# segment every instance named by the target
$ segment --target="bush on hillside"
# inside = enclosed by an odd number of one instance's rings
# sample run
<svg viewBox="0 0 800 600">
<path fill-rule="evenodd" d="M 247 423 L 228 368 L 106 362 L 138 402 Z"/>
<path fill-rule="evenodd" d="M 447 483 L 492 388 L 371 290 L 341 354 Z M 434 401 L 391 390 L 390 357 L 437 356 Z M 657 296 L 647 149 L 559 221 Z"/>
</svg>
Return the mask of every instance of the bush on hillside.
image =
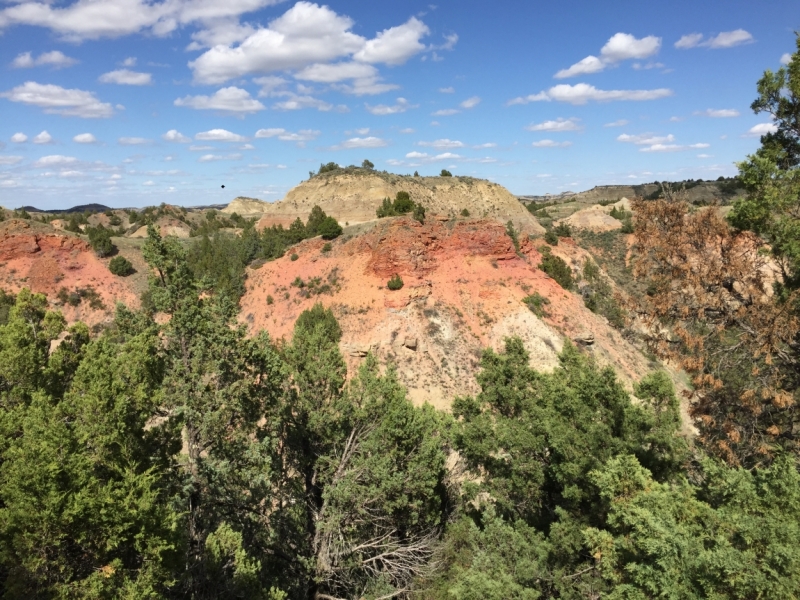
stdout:
<svg viewBox="0 0 800 600">
<path fill-rule="evenodd" d="M 396 291 L 402 288 L 404 284 L 399 274 L 396 274 L 388 281 L 387 286 L 389 290 Z"/>
<path fill-rule="evenodd" d="M 562 259 L 550 253 L 543 255 L 539 268 L 555 280 L 560 286 L 566 290 L 571 290 L 574 285 L 572 271 L 568 264 Z"/>
<path fill-rule="evenodd" d="M 133 267 L 131 262 L 123 256 L 115 256 L 109 263 L 109 269 L 112 274 L 123 277 L 130 275 L 133 271 Z"/>
<path fill-rule="evenodd" d="M 440 175 L 442 177 L 452 177 L 452 173 L 449 171 L 445 169 L 442 169 Z"/>
<path fill-rule="evenodd" d="M 551 229 L 546 231 L 544 238 L 544 241 L 548 244 L 552 246 L 558 245 L 558 235 Z"/>
<path fill-rule="evenodd" d="M 88 228 L 89 243 L 97 255 L 102 258 L 109 256 L 114 250 L 114 246 L 111 240 L 111 231 L 101 225 L 95 228 Z"/>
</svg>

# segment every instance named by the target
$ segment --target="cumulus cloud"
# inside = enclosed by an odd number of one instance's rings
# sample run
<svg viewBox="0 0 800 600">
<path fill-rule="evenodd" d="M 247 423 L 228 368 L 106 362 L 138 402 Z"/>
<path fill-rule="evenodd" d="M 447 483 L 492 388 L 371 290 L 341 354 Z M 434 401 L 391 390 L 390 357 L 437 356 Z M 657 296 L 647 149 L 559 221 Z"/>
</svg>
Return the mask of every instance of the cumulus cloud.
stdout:
<svg viewBox="0 0 800 600">
<path fill-rule="evenodd" d="M 773 123 L 762 123 L 754 126 L 750 128 L 746 134 L 744 134 L 744 137 L 759 137 L 766 134 L 771 133 L 775 133 L 777 130 L 777 126 Z"/>
<path fill-rule="evenodd" d="M 321 83 L 334 83 L 350 79 L 362 79 L 375 78 L 379 72 L 374 66 L 367 64 L 355 62 L 343 62 L 341 63 L 325 64 L 315 63 L 304 68 L 294 75 L 296 79 Z"/>
<path fill-rule="evenodd" d="M 13 165 L 18 163 L 22 161 L 24 157 L 12 155 L 0 155 L 0 165 Z"/>
<path fill-rule="evenodd" d="M 430 33 L 429 28 L 425 24 L 413 16 L 405 24 L 387 29 L 377 34 L 375 38 L 367 41 L 359 51 L 354 54 L 354 59 L 369 63 L 383 63 L 393 65 L 403 64 L 411 57 L 423 51 L 426 47 L 419 40 Z"/>
<path fill-rule="evenodd" d="M 31 52 L 20 53 L 12 62 L 11 66 L 15 68 L 31 68 L 39 66 L 50 66 L 57 69 L 71 66 L 78 63 L 77 60 L 67 56 L 59 51 L 50 51 L 52 52 L 41 53 L 38 57 L 34 58 Z"/>
<path fill-rule="evenodd" d="M 477 96 L 474 96 L 467 99 L 460 103 L 460 107 L 466 109 L 470 109 L 475 107 L 481 102 L 481 98 Z"/>
<path fill-rule="evenodd" d="M 432 116 L 451 116 L 457 114 L 461 112 L 459 109 L 450 109 L 441 109 L 436 111 L 432 113 L 431 112 Z"/>
<path fill-rule="evenodd" d="M 405 158 L 416 161 L 409 164 L 415 164 L 429 163 L 452 160 L 459 160 L 463 157 L 454 153 L 448 152 L 432 155 L 422 152 L 413 151 L 406 154 Z M 390 159 L 390 164 L 394 164 L 401 165 L 406 163 L 397 160 L 391 161 Z"/>
<path fill-rule="evenodd" d="M 259 101 L 251 97 L 248 91 L 237 87 L 230 87 L 222 88 L 210 96 L 201 95 L 179 98 L 174 101 L 175 106 L 194 108 L 198 110 L 216 110 L 225 113 L 240 115 L 251 114 L 265 109 L 264 105 Z"/>
<path fill-rule="evenodd" d="M 198 133 L 194 136 L 196 140 L 205 141 L 241 142 L 247 141 L 247 138 L 224 129 L 213 129 L 208 131 Z"/>
<path fill-rule="evenodd" d="M 115 84 L 140 86 L 152 84 L 152 76 L 150 73 L 136 72 L 126 69 L 120 69 L 102 74 L 98 79 L 102 83 L 111 83 Z"/>
<path fill-rule="evenodd" d="M 460 148 L 465 147 L 465 144 L 461 141 L 444 138 L 445 139 L 440 139 L 429 142 L 425 141 L 418 142 L 419 146 L 436 148 L 437 149 L 447 149 Z"/>
<path fill-rule="evenodd" d="M 625 119 L 622 119 L 604 124 L 604 127 L 617 127 L 624 126 L 629 124 L 629 121 Z"/>
<path fill-rule="evenodd" d="M 572 142 L 568 141 L 561 142 L 557 142 L 553 140 L 548 139 L 544 139 L 532 143 L 532 147 L 543 148 L 568 147 L 572 145 Z"/>
<path fill-rule="evenodd" d="M 512 99 L 507 103 L 508 105 L 525 104 L 538 101 L 552 101 L 565 102 L 575 105 L 581 105 L 591 101 L 603 102 L 618 101 L 643 101 L 659 99 L 673 95 L 672 89 L 663 88 L 648 90 L 600 90 L 589 84 L 580 83 L 574 85 L 560 84 L 540 93 Z"/>
<path fill-rule="evenodd" d="M 576 131 L 581 129 L 581 127 L 578 123 L 579 119 L 573 117 L 568 119 L 558 118 L 555 120 L 550 120 L 535 124 L 531 124 L 525 127 L 526 130 L 533 131 L 565 132 L 572 131 Z"/>
<path fill-rule="evenodd" d="M 404 134 L 410 134 L 415 133 L 415 130 L 412 128 L 402 128 L 404 129 L 400 129 L 399 133 Z"/>
<path fill-rule="evenodd" d="M 645 133 L 643 134 L 630 135 L 628 134 L 622 134 L 617 137 L 617 141 L 625 143 L 631 143 L 637 145 L 649 145 L 669 143 L 673 142 L 675 138 L 672 134 L 665 136 L 658 136 L 651 133 Z"/>
<path fill-rule="evenodd" d="M 622 33 L 615 33 L 600 50 L 600 57 L 591 55 L 574 64 L 568 68 L 558 71 L 554 77 L 561 79 L 603 71 L 608 66 L 629 59 L 644 59 L 657 53 L 661 46 L 661 38 L 654 36 L 649 36 L 639 39 L 630 34 Z"/>
<path fill-rule="evenodd" d="M 373 136 L 367 137 L 356 137 L 348 139 L 333 147 L 333 149 L 344 149 L 367 148 L 374 148 L 385 147 L 387 144 L 386 140 Z"/>
<path fill-rule="evenodd" d="M 188 143 L 192 140 L 189 137 L 185 136 L 179 132 L 175 129 L 171 129 L 161 136 L 163 140 L 170 142 L 184 143 Z"/>
<path fill-rule="evenodd" d="M 106 0 L 99 2 L 92 0 L 79 0 L 67 6 L 30 0 L 23 0 L 0 11 L 0 29 L 16 25 L 27 25 L 48 28 L 70 41 L 78 41 L 88 39 L 115 38 L 140 32 L 147 32 L 157 36 L 164 36 L 184 25 L 197 22 L 211 23 L 275 4 L 281 0 L 231 0 L 224 2 L 181 0 L 165 0 L 161 2 L 149 2 L 145 0 Z"/>
<path fill-rule="evenodd" d="M 112 116 L 114 112 L 111 104 L 100 102 L 92 92 L 76 89 L 68 89 L 52 84 L 43 84 L 29 81 L 6 92 L 0 93 L 0 97 L 4 97 L 13 102 L 17 102 L 42 108 L 46 114 L 58 114 L 66 116 L 75 116 L 83 118 L 106 118 Z"/>
<path fill-rule="evenodd" d="M 83 133 L 74 136 L 73 139 L 74 142 L 84 144 L 90 144 L 98 142 L 96 138 L 92 133 Z"/>
<path fill-rule="evenodd" d="M 259 129 L 255 134 L 255 138 L 276 138 L 282 141 L 297 142 L 303 142 L 310 141 L 316 138 L 321 132 L 317 130 L 301 130 L 297 132 L 290 132 L 282 128 L 269 128 L 265 129 Z"/>
<path fill-rule="evenodd" d="M 708 109 L 697 114 L 714 118 L 727 118 L 736 117 L 740 116 L 740 112 L 735 109 Z"/>
<path fill-rule="evenodd" d="M 240 160 L 243 156 L 239 153 L 232 153 L 234 154 L 220 155 L 208 154 L 201 156 L 198 160 L 198 162 L 210 162 L 226 160 Z"/>
<path fill-rule="evenodd" d="M 366 109 L 373 115 L 382 116 L 403 113 L 410 109 L 417 107 L 419 105 L 411 105 L 405 98 L 399 97 L 394 105 L 385 105 L 381 104 L 374 106 L 370 106 L 369 104 L 365 104 Z"/>
<path fill-rule="evenodd" d="M 20 132 L 13 134 L 10 138 L 12 142 L 17 143 L 23 143 L 27 141 L 28 140 L 28 136 L 21 132 Z"/>
<path fill-rule="evenodd" d="M 53 139 L 51 135 L 45 130 L 34 137 L 31 141 L 35 144 L 48 144 L 52 143 Z"/>
<path fill-rule="evenodd" d="M 132 67 L 136 65 L 137 63 L 137 58 L 135 57 L 128 57 L 122 61 L 121 65 L 124 67 Z"/>
<path fill-rule="evenodd" d="M 707 47 L 713 49 L 720 49 L 732 47 L 753 42 L 754 38 L 750 33 L 743 29 L 732 30 L 734 31 L 723 32 L 705 39 L 703 34 L 699 33 L 693 33 L 682 36 L 675 44 L 675 47 L 679 49 L 688 49 L 698 47 Z"/>
<path fill-rule="evenodd" d="M 788 65 L 791 61 L 792 57 L 790 53 L 786 53 L 782 55 L 780 59 L 780 63 L 783 65 Z"/>
<path fill-rule="evenodd" d="M 134 145 L 143 145 L 147 144 L 151 142 L 151 140 L 145 138 L 137 137 L 120 137 L 117 142 L 121 145 L 131 146 Z"/>
<path fill-rule="evenodd" d="M 49 155 L 39 158 L 34 164 L 35 167 L 40 168 L 54 167 L 76 163 L 78 159 L 74 157 L 61 155 Z"/>
<path fill-rule="evenodd" d="M 344 105 L 339 105 L 335 107 L 331 104 L 318 98 L 308 95 L 301 95 L 288 92 L 284 92 L 280 94 L 288 98 L 272 105 L 274 109 L 286 111 L 295 110 L 301 110 L 307 108 L 312 108 L 322 112 L 327 112 L 335 109 L 340 112 L 347 112 L 349 109 Z"/>
<path fill-rule="evenodd" d="M 705 143 L 699 143 L 688 145 L 666 144 L 657 143 L 647 147 L 640 148 L 639 152 L 673 152 L 707 148 L 711 145 Z"/>
</svg>

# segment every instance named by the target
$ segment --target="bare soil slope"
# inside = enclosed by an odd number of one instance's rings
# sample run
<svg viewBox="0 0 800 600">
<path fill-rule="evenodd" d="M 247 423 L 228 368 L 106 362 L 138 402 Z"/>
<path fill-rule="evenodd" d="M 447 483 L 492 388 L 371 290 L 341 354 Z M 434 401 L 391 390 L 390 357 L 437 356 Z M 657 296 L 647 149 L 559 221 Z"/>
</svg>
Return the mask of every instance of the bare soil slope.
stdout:
<svg viewBox="0 0 800 600">
<path fill-rule="evenodd" d="M 517 254 L 501 223 L 487 219 L 455 219 L 444 222 L 431 220 L 422 225 L 408 217 L 382 219 L 370 231 L 356 238 L 335 240 L 330 251 L 322 252 L 324 241 L 317 238 L 300 243 L 284 257 L 248 272 L 247 291 L 241 302 L 241 318 L 254 332 L 265 328 L 274 338 L 289 337 L 298 314 L 318 301 L 333 309 L 344 331 L 341 346 L 352 373 L 367 352 L 374 352 L 381 362 L 396 364 L 399 377 L 417 403 L 427 401 L 438 407 L 447 409 L 455 395 L 476 392 L 475 374 L 483 347 L 501 348 L 505 336 L 520 335 L 531 355 L 531 364 L 542 371 L 554 368 L 565 338 L 594 339 L 589 349 L 602 364 L 612 364 L 624 380 L 640 379 L 650 368 L 647 360 L 601 317 L 586 309 L 580 296 L 565 291 L 537 267 L 542 257 L 526 238 Z M 588 254 L 565 239 L 553 251 L 578 270 Z M 521 301 L 536 291 L 549 300 L 548 315 L 540 320 Z M 396 273 L 405 281 L 402 290 L 388 291 L 387 280 Z"/>
</svg>

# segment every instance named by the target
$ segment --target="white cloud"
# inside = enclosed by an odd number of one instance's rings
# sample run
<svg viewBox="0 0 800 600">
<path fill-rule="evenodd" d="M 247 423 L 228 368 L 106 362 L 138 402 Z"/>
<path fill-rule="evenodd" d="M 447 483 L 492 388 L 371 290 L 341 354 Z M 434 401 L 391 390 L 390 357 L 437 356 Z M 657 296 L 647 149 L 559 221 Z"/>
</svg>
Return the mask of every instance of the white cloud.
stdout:
<svg viewBox="0 0 800 600">
<path fill-rule="evenodd" d="M 335 107 L 331 104 L 322 100 L 309 95 L 299 95 L 287 92 L 288 99 L 274 104 L 273 108 L 277 110 L 289 111 L 290 110 L 301 110 L 307 108 L 314 108 L 322 112 L 332 111 Z M 336 107 L 340 112 L 345 112 L 350 109 L 343 105 Z"/>
<path fill-rule="evenodd" d="M 566 69 L 562 69 L 555 74 L 554 77 L 559 79 L 572 77 L 574 76 L 595 73 L 604 70 L 606 65 L 597 57 L 590 55 Z"/>
<path fill-rule="evenodd" d="M 101 102 L 90 92 L 77 89 L 68 89 L 52 84 L 42 84 L 29 81 L 6 92 L 0 93 L 0 97 L 5 97 L 11 101 L 40 107 L 48 114 L 58 114 L 66 116 L 76 116 L 84 118 L 106 118 L 111 116 L 114 112 L 111 104 Z"/>
<path fill-rule="evenodd" d="M 675 48 L 682 49 L 689 49 L 698 46 L 702 41 L 704 36 L 700 33 L 693 33 L 684 35 L 674 44 Z"/>
<path fill-rule="evenodd" d="M 282 128 L 270 128 L 266 129 L 259 129 L 255 134 L 255 138 L 268 138 L 277 137 L 280 141 L 301 142 L 311 141 L 316 138 L 321 132 L 317 130 L 301 130 L 298 132 L 289 132 Z"/>
<path fill-rule="evenodd" d="M 425 153 L 413 151 L 406 154 L 404 158 L 412 159 L 411 165 L 418 164 L 452 160 L 462 160 L 461 156 L 457 154 L 449 152 L 442 153 L 435 155 L 429 155 Z M 391 164 L 401 166 L 407 163 L 395 159 L 388 161 Z"/>
<path fill-rule="evenodd" d="M 152 84 L 152 75 L 149 73 L 131 71 L 127 69 L 120 69 L 102 74 L 98 79 L 102 83 L 111 83 L 115 84 L 140 86 Z"/>
<path fill-rule="evenodd" d="M 740 116 L 740 112 L 735 109 L 706 109 L 708 110 L 695 114 L 700 114 L 706 116 L 714 118 L 727 118 L 736 117 Z"/>
<path fill-rule="evenodd" d="M 540 131 L 559 132 L 576 131 L 582 129 L 578 123 L 579 119 L 575 118 L 563 119 L 565 118 L 558 118 L 555 120 L 549 120 L 541 123 L 528 125 L 524 129 L 531 131 Z"/>
<path fill-rule="evenodd" d="M 574 85 L 560 84 L 538 94 L 515 98 L 509 101 L 508 105 L 524 104 L 537 101 L 551 101 L 566 102 L 576 105 L 581 105 L 591 101 L 603 102 L 616 101 L 643 101 L 659 99 L 673 95 L 673 90 L 662 88 L 650 90 L 600 90 L 589 84 L 580 83 Z"/>
<path fill-rule="evenodd" d="M 134 67 L 137 63 L 137 58 L 135 57 L 128 57 L 122 61 L 121 65 L 124 67 Z"/>
<path fill-rule="evenodd" d="M 349 79 L 358 79 L 375 78 L 378 73 L 377 69 L 372 65 L 354 62 L 344 62 L 346 63 L 322 64 L 313 64 L 303 69 L 294 75 L 296 79 L 321 83 L 334 83 Z"/>
<path fill-rule="evenodd" d="M 706 153 L 702 153 L 697 155 L 697 158 L 705 159 L 708 158 L 713 158 L 713 155 L 705 154 Z"/>
<path fill-rule="evenodd" d="M 201 95 L 179 98 L 174 101 L 174 106 L 188 107 L 200 110 L 216 110 L 221 112 L 240 115 L 250 114 L 266 109 L 263 104 L 250 96 L 248 91 L 234 86 L 222 88 L 210 96 Z"/>
<path fill-rule="evenodd" d="M 432 147 L 438 149 L 445 149 L 460 148 L 465 147 L 465 144 L 461 141 L 444 138 L 445 139 L 440 139 L 430 142 L 422 141 L 417 143 L 419 146 L 428 147 Z"/>
<path fill-rule="evenodd" d="M 417 107 L 419 105 L 412 105 L 403 97 L 397 98 L 396 105 L 380 105 L 372 106 L 365 104 L 366 108 L 371 114 L 381 116 L 403 113 L 410 109 Z"/>
<path fill-rule="evenodd" d="M 602 71 L 608 66 L 621 61 L 631 59 L 642 59 L 656 54 L 661 46 L 661 38 L 654 36 L 649 36 L 639 39 L 630 34 L 622 33 L 615 33 L 600 50 L 600 57 L 590 55 L 566 69 L 559 70 L 554 77 L 559 79 L 594 73 Z"/>
<path fill-rule="evenodd" d="M 700 45 L 705 45 L 712 49 L 727 48 L 743 44 L 749 43 L 754 41 L 753 36 L 745 30 L 741 29 L 728 32 L 723 32 Z"/>
<path fill-rule="evenodd" d="M 607 123 L 603 126 L 606 127 L 617 127 L 624 126 L 629 124 L 629 121 L 625 119 L 621 119 L 616 121 Z"/>
<path fill-rule="evenodd" d="M 622 33 L 617 33 L 608 40 L 601 50 L 601 56 L 605 61 L 612 62 L 617 62 L 629 59 L 644 59 L 657 53 L 661 46 L 661 38 L 654 36 L 649 36 L 639 39 L 635 38 L 633 35 Z"/>
<path fill-rule="evenodd" d="M 649 62 L 644 64 L 636 62 L 631 66 L 635 70 L 647 70 L 666 67 L 663 63 L 657 62 Z"/>
<path fill-rule="evenodd" d="M 151 180 L 150 180 L 143 182 L 142 185 L 147 186 L 151 186 L 155 185 L 155 182 Z"/>
<path fill-rule="evenodd" d="M 35 167 L 42 168 L 58 166 L 76 163 L 78 159 L 74 157 L 59 155 L 49 155 L 39 158 L 34 164 Z"/>
<path fill-rule="evenodd" d="M 787 65 L 791 62 L 792 56 L 791 54 L 787 53 L 786 53 L 782 55 L 780 59 L 780 63 L 783 65 Z"/>
<path fill-rule="evenodd" d="M 639 152 L 672 152 L 708 148 L 710 145 L 706 143 L 699 143 L 688 145 L 665 144 L 657 143 L 644 148 L 640 148 Z"/>
<path fill-rule="evenodd" d="M 477 145 L 473 146 L 473 148 L 478 149 L 494 148 L 497 147 L 497 143 L 484 143 Z"/>
<path fill-rule="evenodd" d="M 143 145 L 147 144 L 151 142 L 151 140 L 145 138 L 137 137 L 120 137 L 117 142 L 121 145 Z"/>
<path fill-rule="evenodd" d="M 548 139 L 545 139 L 531 143 L 533 147 L 547 148 L 552 147 L 567 147 L 572 145 L 572 142 L 568 141 L 561 142 L 557 142 L 553 140 Z"/>
<path fill-rule="evenodd" d="M 98 142 L 96 138 L 92 133 L 84 133 L 73 136 L 73 142 L 84 144 L 90 144 Z"/>
<path fill-rule="evenodd" d="M 218 155 L 208 154 L 201 156 L 198 160 L 198 162 L 210 162 L 226 160 L 238 160 L 242 158 L 242 155 L 238 153 L 223 155 Z"/>
<path fill-rule="evenodd" d="M 349 17 L 339 15 L 326 6 L 321 6 L 301 0 L 281 16 L 269 23 L 269 27 L 259 29 L 250 35 L 237 46 L 216 45 L 189 64 L 197 81 L 203 83 L 221 83 L 230 79 L 256 73 L 265 73 L 289 69 L 299 69 L 314 63 L 323 63 L 353 54 L 363 49 L 366 42 L 364 38 L 349 31 L 354 23 Z"/>
<path fill-rule="evenodd" d="M 432 116 L 451 116 L 462 112 L 457 109 L 441 109 L 432 113 L 431 112 Z"/>
<path fill-rule="evenodd" d="M 179 132 L 175 129 L 171 129 L 161 136 L 163 140 L 170 142 L 187 143 L 191 141 L 190 137 L 185 136 Z"/>
<path fill-rule="evenodd" d="M 443 93 L 445 93 L 450 94 L 455 92 L 455 89 L 451 86 L 449 87 L 439 88 L 438 92 Z"/>
<path fill-rule="evenodd" d="M 743 29 L 738 29 L 732 31 L 720 33 L 717 35 L 704 40 L 703 34 L 697 33 L 688 34 L 683 36 L 675 43 L 675 47 L 679 49 L 688 49 L 696 47 L 706 47 L 714 49 L 728 48 L 744 44 L 753 42 L 754 38 L 750 33 Z"/>
<path fill-rule="evenodd" d="M 34 137 L 31 141 L 35 144 L 50 144 L 53 140 L 52 136 L 45 130 Z"/>
<path fill-rule="evenodd" d="M 671 122 L 680 122 L 686 119 L 683 117 L 676 116 L 672 116 L 669 120 Z"/>
<path fill-rule="evenodd" d="M 30 68 L 38 66 L 50 66 L 57 69 L 71 66 L 77 64 L 77 60 L 67 56 L 59 51 L 53 51 L 40 54 L 37 58 L 33 58 L 32 53 L 30 52 L 21 53 L 12 61 L 11 66 L 15 68 Z"/>
<path fill-rule="evenodd" d="M 78 41 L 88 39 L 115 38 L 145 31 L 158 36 L 164 36 L 187 24 L 197 22 L 212 22 L 232 17 L 277 3 L 280 0 L 230 0 L 226 2 L 179 0 L 165 0 L 161 3 L 144 0 L 79 0 L 67 6 L 28 0 L 24 0 L 0 11 L 0 28 L 16 25 L 28 25 L 48 28 L 70 41 Z"/>
<path fill-rule="evenodd" d="M 474 96 L 467 99 L 460 103 L 460 107 L 466 109 L 470 109 L 475 107 L 481 102 L 481 98 L 477 96 Z"/>
<path fill-rule="evenodd" d="M 415 130 L 412 128 L 402 128 L 404 129 L 400 129 L 399 133 L 404 134 L 410 134 L 415 133 Z"/>
<path fill-rule="evenodd" d="M 214 149 L 214 147 L 209 145 L 190 145 L 188 149 L 190 150 L 188 151 L 206 151 Z"/>
<path fill-rule="evenodd" d="M 355 137 L 344 141 L 333 148 L 338 149 L 371 148 L 385 147 L 388 143 L 386 141 L 380 138 L 372 136 L 368 137 Z"/>
<path fill-rule="evenodd" d="M 213 129 L 208 131 L 198 133 L 193 137 L 197 140 L 204 141 L 242 142 L 247 141 L 247 138 L 224 129 Z"/>
<path fill-rule="evenodd" d="M 0 165 L 11 165 L 16 164 L 22 161 L 23 157 L 19 156 L 9 155 L 0 155 Z"/>
<path fill-rule="evenodd" d="M 651 133 L 645 133 L 643 134 L 632 135 L 626 134 L 622 134 L 617 137 L 617 141 L 627 143 L 632 143 L 636 145 L 651 145 L 669 143 L 673 142 L 675 138 L 672 134 L 665 136 L 657 136 Z"/>
<path fill-rule="evenodd" d="M 381 83 L 381 78 L 377 77 L 373 78 L 355 79 L 351 85 L 344 84 L 334 85 L 335 89 L 345 93 L 358 96 L 383 94 L 384 93 L 398 89 L 400 86 L 395 84 Z"/>
<path fill-rule="evenodd" d="M 393 65 L 399 65 L 404 63 L 413 56 L 425 50 L 425 46 L 419 40 L 430 33 L 427 26 L 416 18 L 412 17 L 405 24 L 387 29 L 378 33 L 374 39 L 369 40 L 364 44 L 363 48 L 354 54 L 354 59 L 369 63 L 383 63 Z"/>
<path fill-rule="evenodd" d="M 777 131 L 777 126 L 773 123 L 762 123 L 754 126 L 750 128 L 746 134 L 744 134 L 744 137 L 759 137 L 766 134 L 773 133 Z"/>
<path fill-rule="evenodd" d="M 10 138 L 12 142 L 17 143 L 23 143 L 27 141 L 28 140 L 28 136 L 23 133 L 19 132 L 14 134 Z"/>
</svg>

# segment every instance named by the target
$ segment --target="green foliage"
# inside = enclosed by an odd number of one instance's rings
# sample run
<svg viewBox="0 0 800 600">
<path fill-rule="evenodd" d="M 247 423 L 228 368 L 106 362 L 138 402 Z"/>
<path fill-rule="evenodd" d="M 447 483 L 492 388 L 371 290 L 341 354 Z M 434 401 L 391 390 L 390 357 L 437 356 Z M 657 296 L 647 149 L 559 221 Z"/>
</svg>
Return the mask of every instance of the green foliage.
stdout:
<svg viewBox="0 0 800 600">
<path fill-rule="evenodd" d="M 623 329 L 626 323 L 625 313 L 616 299 L 611 285 L 607 279 L 601 275 L 599 267 L 591 259 L 587 259 L 583 268 L 583 279 L 585 283 L 580 287 L 580 292 L 583 297 L 585 306 L 593 312 L 597 313 L 607 318 L 612 326 L 619 329 Z"/>
<path fill-rule="evenodd" d="M 574 285 L 572 271 L 568 264 L 561 258 L 550 253 L 544 253 L 539 268 L 555 280 L 560 286 L 566 290 L 571 290 Z"/>
<path fill-rule="evenodd" d="M 387 283 L 387 288 L 392 291 L 396 291 L 402 288 L 404 284 L 399 274 L 395 274 Z"/>
<path fill-rule="evenodd" d="M 14 306 L 16 297 L 12 294 L 5 291 L 4 289 L 0 288 L 0 326 L 7 324 L 11 308 Z"/>
<path fill-rule="evenodd" d="M 375 211 L 378 218 L 403 215 L 413 211 L 415 217 L 418 221 L 417 215 L 421 214 L 424 222 L 424 208 L 414 202 L 406 191 L 398 191 L 394 202 L 387 198 L 384 199 L 381 206 Z M 416 209 L 419 206 L 420 210 Z"/>
<path fill-rule="evenodd" d="M 420 223 L 424 225 L 425 219 L 425 208 L 419 204 L 415 204 L 413 208 L 413 218 Z"/>
<path fill-rule="evenodd" d="M 318 228 L 318 233 L 326 240 L 331 240 L 337 238 L 342 234 L 343 230 L 337 221 L 332 217 L 326 216 Z M 329 243 L 327 247 L 330 247 Z"/>
<path fill-rule="evenodd" d="M 330 243 L 326 243 L 322 246 L 321 251 L 323 253 L 327 253 L 331 251 L 332 247 Z"/>
<path fill-rule="evenodd" d="M 362 168 L 370 170 L 374 169 L 374 164 L 366 158 L 362 163 Z"/>
<path fill-rule="evenodd" d="M 548 316 L 545 306 L 549 305 L 550 301 L 546 298 L 542 296 L 537 291 L 521 300 L 536 316 L 540 318 Z"/>
<path fill-rule="evenodd" d="M 620 229 L 621 233 L 626 234 L 631 234 L 635 231 L 632 219 L 627 217 L 623 222 L 622 228 Z"/>
<path fill-rule="evenodd" d="M 129 260 L 122 256 L 114 256 L 109 263 L 109 269 L 112 274 L 123 277 L 130 275 L 133 271 L 133 265 Z"/>
<path fill-rule="evenodd" d="M 520 244 L 519 240 L 518 235 L 511 220 L 509 220 L 506 225 L 506 233 L 511 240 L 516 252 L 519 253 L 520 249 Z"/>
<path fill-rule="evenodd" d="M 440 177 L 452 177 L 452 173 L 449 171 L 445 169 L 442 169 L 440 173 Z"/>
<path fill-rule="evenodd" d="M 415 170 L 414 175 L 414 177 L 419 177 L 419 173 Z"/>
<path fill-rule="evenodd" d="M 321 175 L 325 173 L 332 172 L 340 169 L 339 165 L 334 162 L 330 162 L 326 164 L 321 164 L 318 171 L 318 174 Z"/>
<path fill-rule="evenodd" d="M 559 240 L 558 236 L 551 228 L 545 232 L 544 241 L 551 246 L 557 246 Z"/>
<path fill-rule="evenodd" d="M 299 260 L 297 259 L 299 258 L 298 254 L 294 253 L 292 253 L 291 257 L 290 255 L 290 260 L 293 261 Z"/>
<path fill-rule="evenodd" d="M 470 215 L 469 210 L 466 208 L 465 208 L 461 210 L 460 214 L 464 217 L 469 217 Z"/>
<path fill-rule="evenodd" d="M 111 231 L 100 225 L 98 227 L 88 228 L 86 232 L 89 238 L 89 242 L 92 248 L 99 257 L 103 258 L 112 254 L 115 249 L 115 247 L 111 241 Z"/>
<path fill-rule="evenodd" d="M 560 222 L 553 230 L 556 236 L 561 237 L 572 237 L 572 231 L 568 223 L 564 222 Z"/>
<path fill-rule="evenodd" d="M 23 208 L 19 208 L 21 209 L 15 209 L 13 212 L 12 218 L 22 219 L 29 220 L 31 219 L 31 215 Z"/>
</svg>

